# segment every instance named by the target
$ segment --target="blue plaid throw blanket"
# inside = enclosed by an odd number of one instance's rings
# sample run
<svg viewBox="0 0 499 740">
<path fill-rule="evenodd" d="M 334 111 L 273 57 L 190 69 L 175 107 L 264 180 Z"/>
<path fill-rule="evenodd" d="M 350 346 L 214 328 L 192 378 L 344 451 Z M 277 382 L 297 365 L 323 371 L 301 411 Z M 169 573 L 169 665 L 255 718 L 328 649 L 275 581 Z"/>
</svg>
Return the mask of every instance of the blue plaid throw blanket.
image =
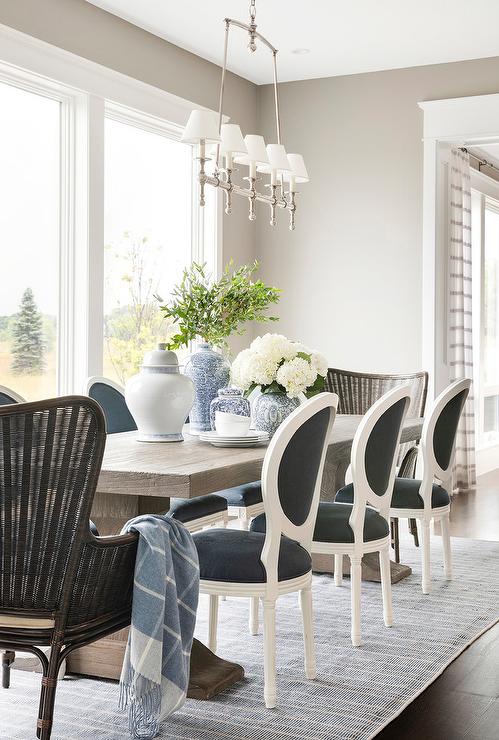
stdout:
<svg viewBox="0 0 499 740">
<path fill-rule="evenodd" d="M 139 537 L 135 570 L 131 627 L 120 682 L 119 708 L 128 710 L 130 732 L 133 738 L 153 738 L 158 734 L 160 722 L 182 706 L 185 700 L 189 681 L 190 656 L 197 610 L 199 590 L 199 567 L 196 547 L 188 531 L 172 518 L 155 515 L 143 515 L 133 519 L 124 526 L 123 532 L 136 531 Z"/>
</svg>

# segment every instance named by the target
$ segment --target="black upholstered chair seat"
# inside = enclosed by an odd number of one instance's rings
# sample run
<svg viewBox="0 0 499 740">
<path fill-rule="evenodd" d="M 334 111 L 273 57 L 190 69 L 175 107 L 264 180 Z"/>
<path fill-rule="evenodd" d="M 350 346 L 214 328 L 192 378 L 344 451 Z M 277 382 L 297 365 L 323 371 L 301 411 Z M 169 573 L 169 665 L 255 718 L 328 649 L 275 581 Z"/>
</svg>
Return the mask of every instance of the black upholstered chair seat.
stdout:
<svg viewBox="0 0 499 740">
<path fill-rule="evenodd" d="M 241 583 L 264 583 L 266 579 L 265 569 L 260 559 L 265 539 L 264 535 L 258 532 L 250 532 L 239 530 L 209 529 L 194 534 L 193 538 L 198 551 L 201 580 L 208 580 Z M 311 570 L 311 555 L 297 543 L 285 537 L 281 538 L 278 567 L 278 576 L 280 581 L 291 580 L 307 573 Z"/>
<path fill-rule="evenodd" d="M 210 494 L 189 500 L 181 499 L 172 499 L 170 505 L 168 515 L 177 521 L 185 523 L 204 517 L 226 511 L 228 507 L 226 499 L 221 496 L 214 494 Z"/>
<path fill-rule="evenodd" d="M 256 481 L 249 483 L 231 488 L 217 491 L 217 495 L 222 496 L 227 502 L 231 506 L 246 507 L 254 505 L 262 502 L 261 481 Z"/>
<path fill-rule="evenodd" d="M 391 507 L 397 509 L 423 509 L 424 505 L 423 500 L 419 494 L 419 489 L 422 481 L 406 478 L 396 478 L 391 502 Z M 446 490 L 438 484 L 434 484 L 432 490 L 432 508 L 437 508 L 447 506 L 450 502 L 450 497 Z M 336 495 L 335 502 L 350 503 L 353 501 L 353 485 L 351 484 L 339 490 Z"/>
<path fill-rule="evenodd" d="M 349 519 L 352 509 L 352 505 L 329 502 L 320 502 L 313 536 L 314 542 L 323 542 L 354 543 L 354 538 L 353 532 L 349 524 Z M 367 506 L 365 514 L 363 534 L 365 542 L 372 541 L 386 537 L 389 533 L 388 523 L 378 512 Z M 266 527 L 265 514 L 256 517 L 251 524 L 251 531 L 264 532 Z"/>
</svg>

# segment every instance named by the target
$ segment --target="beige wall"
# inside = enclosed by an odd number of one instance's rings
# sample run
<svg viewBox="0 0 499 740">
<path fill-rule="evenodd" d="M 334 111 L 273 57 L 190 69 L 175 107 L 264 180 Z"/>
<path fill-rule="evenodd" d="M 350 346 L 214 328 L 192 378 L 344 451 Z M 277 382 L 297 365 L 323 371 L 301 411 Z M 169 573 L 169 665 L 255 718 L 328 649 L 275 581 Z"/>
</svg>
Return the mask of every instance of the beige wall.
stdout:
<svg viewBox="0 0 499 740">
<path fill-rule="evenodd" d="M 283 213 L 274 232 L 268 227 L 266 218 L 258 217 L 257 256 L 263 258 L 263 276 L 283 289 L 280 330 L 323 350 L 332 365 L 360 370 L 403 371 L 418 369 L 421 364 L 422 192 L 422 112 L 417 105 L 419 101 L 499 92 L 499 58 L 290 83 L 280 86 L 283 138 L 288 150 L 303 153 L 312 179 L 309 184 L 300 186 L 296 231 L 290 235 Z M 272 88 L 260 88 L 260 127 L 269 142 L 274 139 Z"/>
</svg>

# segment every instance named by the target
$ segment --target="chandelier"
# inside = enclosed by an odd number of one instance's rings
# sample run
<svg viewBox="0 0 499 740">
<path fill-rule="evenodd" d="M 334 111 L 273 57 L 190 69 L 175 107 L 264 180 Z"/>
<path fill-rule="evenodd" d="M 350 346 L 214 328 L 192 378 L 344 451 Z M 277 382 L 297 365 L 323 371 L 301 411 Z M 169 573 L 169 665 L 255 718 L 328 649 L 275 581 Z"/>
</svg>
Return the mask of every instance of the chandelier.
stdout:
<svg viewBox="0 0 499 740">
<path fill-rule="evenodd" d="M 249 220 L 256 220 L 256 201 L 266 203 L 270 210 L 270 226 L 276 226 L 276 209 L 284 209 L 289 212 L 289 229 L 295 230 L 296 184 L 310 181 L 303 158 L 300 154 L 287 154 L 281 140 L 281 133 L 277 73 L 277 49 L 257 31 L 255 0 L 251 0 L 249 24 L 228 18 L 225 19 L 225 41 L 218 114 L 205 110 L 192 110 L 182 137 L 182 141 L 198 145 L 200 206 L 205 206 L 205 185 L 222 189 L 225 194 L 225 213 L 230 215 L 233 195 L 247 198 L 249 205 Z M 248 133 L 244 138 L 239 125 L 232 123 L 223 123 L 223 107 L 225 80 L 227 65 L 229 33 L 232 26 L 244 29 L 249 35 L 248 49 L 251 53 L 257 49 L 257 39 L 268 48 L 272 55 L 274 95 L 277 142 L 266 145 L 263 136 Z M 232 181 L 236 164 L 248 168 L 248 175 L 243 178 L 247 183 L 246 187 Z M 206 164 L 212 158 L 207 156 L 207 147 L 216 145 L 213 174 L 206 173 Z M 269 192 L 262 192 L 255 187 L 261 179 L 256 174 L 270 175 L 270 181 L 264 185 Z"/>
</svg>

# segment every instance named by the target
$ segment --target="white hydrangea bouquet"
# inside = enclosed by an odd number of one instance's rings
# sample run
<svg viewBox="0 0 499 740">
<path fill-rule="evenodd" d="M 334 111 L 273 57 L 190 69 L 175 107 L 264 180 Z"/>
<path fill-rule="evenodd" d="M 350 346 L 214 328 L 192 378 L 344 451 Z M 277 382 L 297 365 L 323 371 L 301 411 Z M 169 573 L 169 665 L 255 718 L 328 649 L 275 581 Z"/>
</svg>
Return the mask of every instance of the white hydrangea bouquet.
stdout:
<svg viewBox="0 0 499 740">
<path fill-rule="evenodd" d="M 262 394 L 281 393 L 287 395 L 291 399 L 297 399 L 303 394 L 308 398 L 324 390 L 324 379 L 327 373 L 327 360 L 319 353 L 309 349 L 300 343 L 292 341 L 281 335 L 268 333 L 261 337 L 257 337 L 248 348 L 239 353 L 232 364 L 231 375 L 232 384 L 244 391 L 246 396 L 259 387 Z"/>
</svg>

